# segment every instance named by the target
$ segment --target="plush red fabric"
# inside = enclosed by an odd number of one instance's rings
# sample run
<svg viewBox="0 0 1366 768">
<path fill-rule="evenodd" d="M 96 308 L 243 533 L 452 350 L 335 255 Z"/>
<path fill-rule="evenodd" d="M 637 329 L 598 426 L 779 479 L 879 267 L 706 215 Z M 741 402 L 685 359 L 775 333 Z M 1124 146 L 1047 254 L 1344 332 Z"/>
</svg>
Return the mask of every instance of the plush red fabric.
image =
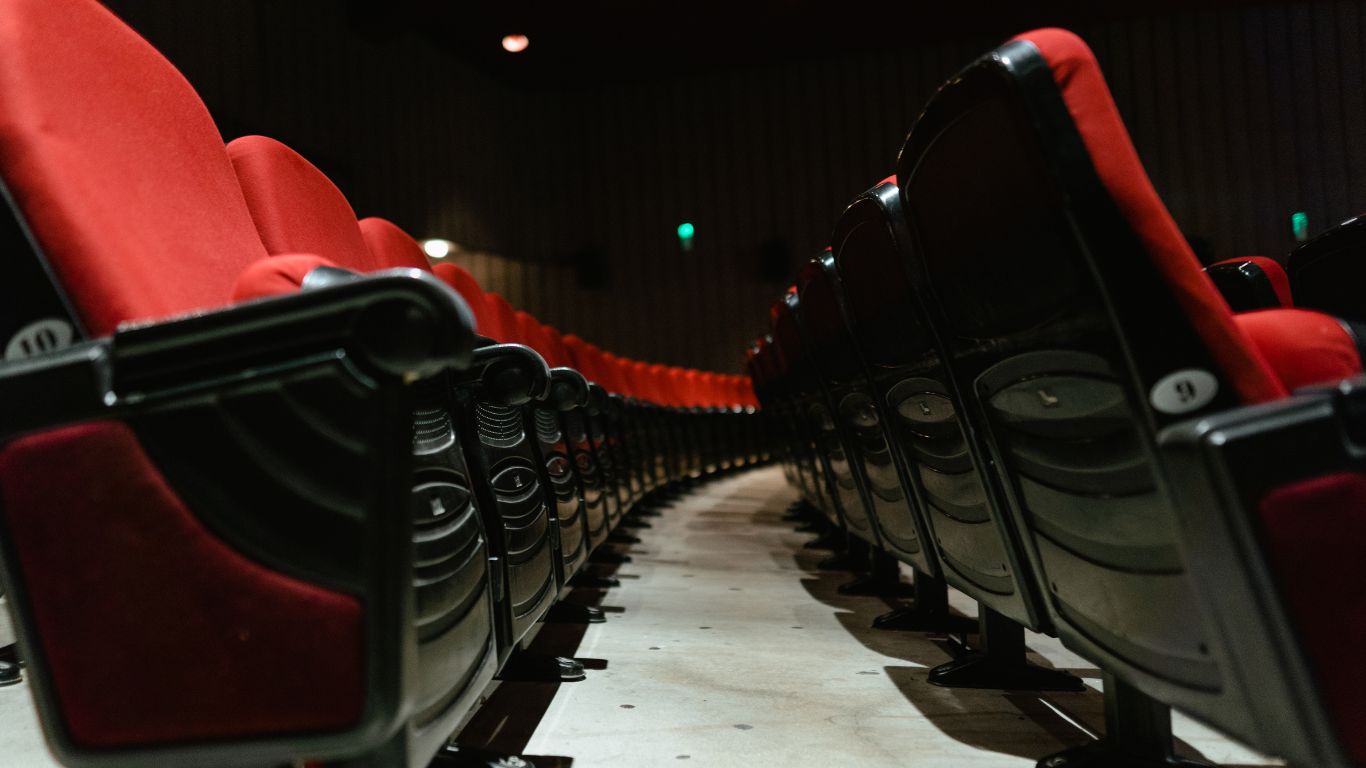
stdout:
<svg viewBox="0 0 1366 768">
<path fill-rule="evenodd" d="M 679 367 L 671 366 L 666 370 L 666 384 L 671 397 L 671 405 L 678 408 L 685 408 L 691 406 L 691 398 L 686 379 L 687 370 Z"/>
<path fill-rule="evenodd" d="M 653 403 L 659 402 L 659 395 L 656 384 L 651 372 L 651 365 L 642 361 L 632 361 L 630 365 L 635 397 L 640 400 Z"/>
<path fill-rule="evenodd" d="M 593 348 L 585 341 L 576 335 L 571 334 L 563 337 L 563 342 L 567 349 L 573 362 L 573 367 L 581 373 L 591 382 L 604 386 L 602 379 L 602 373 L 599 368 L 599 357 L 593 353 Z"/>
<path fill-rule="evenodd" d="M 386 266 L 372 255 L 362 236 L 353 210 L 339 189 L 318 169 L 296 152 L 280 142 L 264 136 L 245 136 L 228 143 L 227 149 L 261 240 L 270 254 L 309 253 L 320 255 L 343 267 L 361 272 L 375 271 Z"/>
<path fill-rule="evenodd" d="M 501 295 L 491 292 L 484 292 L 484 300 L 489 318 L 489 326 L 494 338 L 502 342 L 511 343 L 523 343 L 520 337 L 515 316 L 515 311 L 507 300 Z"/>
<path fill-rule="evenodd" d="M 1285 397 L 1287 391 L 1256 348 L 1237 326 L 1225 301 L 1214 287 L 1151 184 L 1124 125 L 1092 52 L 1076 34 L 1060 29 L 1039 29 L 1015 37 L 1033 44 L 1047 62 L 1100 179 L 1128 223 L 1143 244 L 1152 261 L 1243 402 L 1254 403 Z"/>
<path fill-rule="evenodd" d="M 556 366 L 574 367 L 574 362 L 571 353 L 565 344 L 563 335 L 555 327 L 544 324 L 543 329 L 545 341 L 549 355 L 546 359 Z"/>
<path fill-rule="evenodd" d="M 629 394 L 629 385 L 625 378 L 620 358 L 597 347 L 593 347 L 594 352 L 599 356 L 599 369 L 603 379 L 602 384 L 609 392 L 622 395 Z"/>
<path fill-rule="evenodd" d="M 418 242 L 406 232 L 388 220 L 377 217 L 367 217 L 358 223 L 364 241 L 375 263 L 379 264 L 386 268 L 414 268 L 432 272 L 431 265 Z"/>
<path fill-rule="evenodd" d="M 355 597 L 305 583 L 264 567 L 223 544 L 187 510 L 151 464 L 131 430 L 119 422 L 97 422 L 22 438 L 0 452 L 0 498 L 40 642 L 50 668 L 60 710 L 75 742 L 88 747 L 111 747 L 342 729 L 357 722 L 365 700 L 365 661 L 361 606 Z"/>
<path fill-rule="evenodd" d="M 495 322 L 488 309 L 482 288 L 469 272 L 460 266 L 447 262 L 441 262 L 433 265 L 432 269 L 436 276 L 456 290 L 465 300 L 475 317 L 477 332 L 486 337 L 497 339 Z"/>
<path fill-rule="evenodd" d="M 699 372 L 698 380 L 699 396 L 699 404 L 704 407 L 719 407 L 723 404 L 724 398 L 721 392 L 721 380 L 720 375 L 713 372 Z"/>
<path fill-rule="evenodd" d="M 559 364 L 552 361 L 553 354 L 543 326 L 538 320 L 525 311 L 517 310 L 514 314 L 515 321 L 517 326 L 517 335 L 521 342 L 535 350 L 553 367 Z"/>
<path fill-rule="evenodd" d="M 232 301 L 237 302 L 295 293 L 301 288 L 304 278 L 313 270 L 319 267 L 334 267 L 338 265 L 324 258 L 308 254 L 288 254 L 260 260 L 249 265 L 239 277 L 232 291 Z"/>
<path fill-rule="evenodd" d="M 1353 764 L 1366 766 L 1366 696 L 1366 668 L 1357 655 L 1366 644 L 1366 581 L 1361 578 L 1358 546 L 1366 537 L 1366 476 L 1350 473 L 1339 473 L 1313 478 L 1275 489 L 1260 501 L 1259 512 L 1264 525 L 1269 558 L 1301 643 L 1308 655 L 1333 722 Z"/>
<path fill-rule="evenodd" d="M 669 366 L 657 363 L 650 366 L 650 373 L 657 398 L 656 402 L 661 405 L 672 407 L 677 405 Z"/>
<path fill-rule="evenodd" d="M 0 173 L 89 334 L 106 336 L 122 321 L 156 318 L 227 304 L 236 278 L 248 264 L 265 257 L 213 120 L 190 85 L 164 57 L 94 0 L 0 0 Z"/>
<path fill-rule="evenodd" d="M 1362 373 L 1362 364 L 1355 340 L 1337 319 L 1321 313 L 1299 309 L 1287 308 L 1262 310 L 1237 314 L 1234 320 L 1256 345 L 1278 376 L 1284 387 L 1289 390 L 1309 385 L 1335 382 Z"/>
</svg>

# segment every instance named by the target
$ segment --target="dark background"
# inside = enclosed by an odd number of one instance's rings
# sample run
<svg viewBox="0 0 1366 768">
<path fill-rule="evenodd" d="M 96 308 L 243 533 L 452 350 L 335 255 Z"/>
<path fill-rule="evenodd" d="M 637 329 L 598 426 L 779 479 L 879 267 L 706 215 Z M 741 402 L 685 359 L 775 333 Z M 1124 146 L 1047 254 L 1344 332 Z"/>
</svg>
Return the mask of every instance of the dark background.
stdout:
<svg viewBox="0 0 1366 768">
<path fill-rule="evenodd" d="M 1014 32 L 1046 24 L 1070 25 L 1094 46 L 1143 159 L 1178 223 L 1210 258 L 1289 251 L 1291 212 L 1307 211 L 1312 233 L 1366 208 L 1365 0 L 1346 2 L 938 2 L 863 3 L 766 0 L 719 2 L 503 2 L 495 11 L 460 1 L 338 2 L 330 0 L 112 0 L 108 4 L 177 64 L 201 93 L 226 137 L 262 132 L 292 144 L 334 178 L 361 215 L 386 215 L 418 237 L 449 237 L 465 251 L 457 257 L 486 285 L 545 320 L 627 356 L 738 371 L 742 346 L 765 328 L 765 309 L 803 258 L 822 247 L 844 202 L 891 171 L 902 139 L 933 89 L 949 75 Z M 502 34 L 529 34 L 531 47 L 515 57 L 500 50 Z M 682 253 L 674 229 L 683 220 L 696 224 L 695 250 Z"/>
</svg>

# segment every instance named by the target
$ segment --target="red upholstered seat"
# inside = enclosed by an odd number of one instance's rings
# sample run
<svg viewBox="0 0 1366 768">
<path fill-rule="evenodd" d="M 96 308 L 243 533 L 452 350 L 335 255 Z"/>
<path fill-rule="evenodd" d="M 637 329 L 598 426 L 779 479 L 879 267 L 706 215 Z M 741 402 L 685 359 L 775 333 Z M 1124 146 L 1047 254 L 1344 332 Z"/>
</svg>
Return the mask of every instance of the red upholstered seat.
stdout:
<svg viewBox="0 0 1366 768">
<path fill-rule="evenodd" d="M 571 354 L 564 341 L 564 337 L 556 327 L 544 324 L 543 329 L 548 354 L 544 355 L 548 363 L 554 366 L 569 367 L 574 367 L 574 362 Z"/>
<path fill-rule="evenodd" d="M 569 353 L 573 367 L 585 376 L 589 381 L 605 388 L 607 387 L 603 380 L 604 374 L 601 364 L 600 355 L 597 349 L 576 335 L 572 334 L 563 337 L 563 342 Z"/>
<path fill-rule="evenodd" d="M 1362 373 L 1362 364 L 1356 340 L 1339 320 L 1317 312 L 1288 308 L 1255 311 L 1235 315 L 1235 321 L 1253 342 L 1286 388 L 1290 390 L 1306 386 L 1336 382 Z"/>
<path fill-rule="evenodd" d="M 672 406 L 680 408 L 691 407 L 692 399 L 687 380 L 687 370 L 676 366 L 670 366 L 667 370 L 666 378 L 668 390 L 670 394 Z"/>
<path fill-rule="evenodd" d="M 52 682 L 48 728 L 75 748 L 95 750 L 338 730 L 356 722 L 366 701 L 360 605 L 352 595 L 299 580 L 241 555 L 198 520 L 144 452 L 139 435 L 121 423 L 104 421 L 27 436 L 0 449 L 0 504 L 34 623 L 34 648 Z M 0 0 L 0 176 L 87 335 L 104 336 L 126 321 L 156 318 L 229 304 L 242 271 L 266 258 L 217 128 L 195 91 L 169 62 L 95 0 Z"/>
<path fill-rule="evenodd" d="M 1156 268 L 1245 403 L 1254 403 L 1283 397 L 1290 388 L 1346 377 L 1362 371 L 1351 335 L 1329 316 L 1305 311 L 1258 312 L 1235 317 L 1208 278 L 1149 181 L 1091 51 L 1078 36 L 1058 28 L 1028 32 L 1014 39 L 1031 42 L 1046 59 L 1101 181 L 1140 240 Z M 1264 257 L 1234 259 L 1253 263 L 1266 274 L 1282 307 L 1292 305 L 1288 277 L 1278 262 Z"/>
<path fill-rule="evenodd" d="M 378 217 L 367 217 L 359 222 L 361 233 L 366 244 L 375 260 L 387 268 L 412 268 L 432 271 L 437 277 L 460 293 L 467 303 L 475 317 L 478 332 L 489 337 L 495 336 L 487 330 L 495 327 L 484 298 L 482 289 L 470 273 L 461 266 L 448 262 L 440 262 L 434 265 L 430 264 L 417 241 L 392 222 Z"/>
<path fill-rule="evenodd" d="M 1287 391 L 1256 347 L 1233 320 L 1233 314 L 1201 268 L 1191 248 L 1153 188 L 1137 154 L 1092 52 L 1077 35 L 1061 29 L 1044 29 L 1025 33 L 1014 39 L 1032 42 L 1046 61 L 1103 186 L 1109 193 L 1121 214 L 1141 242 L 1152 263 L 1241 398 L 1247 404 L 1284 397 Z"/>
<path fill-rule="evenodd" d="M 6 0 L 0 7 L 0 173 L 42 248 L 45 257 L 91 335 L 106 335 L 123 321 L 161 317 L 227 304 L 235 281 L 245 267 L 264 256 L 214 122 L 191 86 L 169 62 L 94 0 Z M 183 277 L 188 265 L 193 265 L 194 280 Z"/>
<path fill-rule="evenodd" d="M 413 237 L 392 222 L 378 217 L 367 217 L 358 222 L 362 236 L 367 247 L 376 262 L 388 268 L 410 268 L 432 271 L 432 267 L 421 247 Z"/>
<path fill-rule="evenodd" d="M 631 369 L 630 373 L 633 383 L 635 397 L 645 402 L 656 403 L 660 400 L 656 382 L 653 376 L 650 364 L 643 361 L 630 361 Z"/>
<path fill-rule="evenodd" d="M 1201 617 L 1215 628 L 1202 630 L 1227 649 L 1254 642 L 1265 658 L 1305 654 L 1319 681 L 1335 680 L 1321 689 L 1351 764 L 1366 764 L 1366 712 L 1355 695 L 1345 694 L 1334 678 L 1360 679 L 1353 671 L 1361 666 L 1354 649 L 1366 641 L 1362 592 L 1349 586 L 1360 582 L 1353 533 L 1361 529 L 1360 483 L 1339 473 L 1338 464 L 1306 465 L 1294 446 L 1285 448 L 1286 463 L 1294 464 L 1304 480 L 1251 499 L 1222 498 L 1225 487 L 1193 486 L 1209 496 L 1174 500 L 1182 537 L 1222 515 L 1243 514 L 1242 503 L 1262 514 L 1259 544 L 1247 546 L 1218 535 L 1195 540 L 1216 551 L 1190 551 L 1192 585 L 1204 594 Z M 1279 308 L 1234 315 L 1201 267 L 1147 178 L 1091 51 L 1074 34 L 1049 28 L 1016 37 L 1033 45 L 1046 63 L 1100 183 L 1141 248 L 1135 256 L 1146 257 L 1214 363 L 1215 371 L 1247 405 L 1279 400 L 1296 387 L 1334 382 L 1362 371 L 1355 340 L 1333 317 L 1300 309 Z M 1304 746 L 1304 741 L 1258 722 L 1262 717 L 1291 723 L 1304 710 L 1301 702 L 1261 702 L 1265 686 L 1278 686 L 1287 670 L 1224 670 L 1225 691 L 1236 691 L 1244 700 L 1191 697 L 1182 705 L 1276 751 Z M 1286 644 L 1284 637 L 1222 637 L 1218 625 L 1261 610 L 1210 605 L 1224 593 L 1240 593 L 1247 581 L 1263 592 L 1268 572 L 1277 586 L 1261 598 L 1274 603 L 1267 616 L 1291 615 L 1297 622 L 1283 628 L 1299 645 Z M 1132 349 L 1141 344 L 1152 350 L 1181 341 L 1153 335 L 1150 317 L 1142 326 L 1134 313 L 1120 328 Z M 1054 602 L 1087 589 L 1085 580 L 1067 583 L 1075 574 L 1055 575 L 1047 571 Z M 1146 275 L 1114 264 L 1115 253 L 1096 253 L 1094 261 L 1112 281 L 1116 275 Z M 1120 607 L 1121 594 L 1091 597 L 1115 616 L 1138 615 Z M 1266 265 L 1280 304 L 1289 300 L 1278 266 Z M 1270 432 L 1275 425 L 1258 422 L 1254 410 L 1238 428 L 1245 433 Z M 1238 476 L 1240 471 L 1261 474 L 1252 456 L 1240 456 L 1248 469 L 1229 468 L 1238 481 L 1256 485 L 1258 478 Z M 1320 617 L 1326 612 L 1348 619 L 1333 633 L 1324 632 Z M 1074 222 L 1076 230 L 1095 234 L 1094 222 Z M 1126 669 L 1126 675 L 1142 679 L 1145 670 L 1139 664 Z M 1122 630 L 1130 640 L 1140 633 L 1133 621 Z M 1116 301 L 1116 316 L 1123 316 L 1129 296 Z M 1150 415 L 1157 418 L 1158 389 L 1154 387 Z M 1075 207 L 1081 185 L 1067 191 Z M 1312 532 L 1332 529 L 1337 536 L 1319 537 Z M 1119 292 L 1129 287 L 1113 281 L 1107 288 Z M 1124 244 L 1124 237 L 1089 245 Z M 1169 677 L 1156 685 L 1168 696 Z M 1312 591 L 1304 586 L 1321 574 Z M 1204 557 L 1223 564 L 1205 566 Z M 1037 99 L 1040 112 L 1051 107 Z M 1226 658 L 1233 650 L 1212 653 Z"/>
<path fill-rule="evenodd" d="M 556 356 L 558 348 L 552 345 L 549 336 L 544 327 L 535 317 L 522 310 L 517 310 L 514 314 L 517 327 L 519 341 L 537 351 L 546 361 L 548 365 L 554 367 L 564 365 Z"/>
<path fill-rule="evenodd" d="M 227 150 L 262 242 L 271 255 L 306 253 L 322 256 L 339 266 L 363 273 L 375 271 L 389 266 L 375 257 L 367 246 L 351 206 L 339 189 L 314 165 L 284 144 L 265 136 L 245 136 L 229 142 Z"/>
<path fill-rule="evenodd" d="M 232 290 L 232 301 L 238 302 L 291 294 L 299 290 L 308 274 L 320 267 L 339 267 L 334 262 L 323 257 L 310 254 L 286 254 L 254 262 L 242 272 Z"/>
<path fill-rule="evenodd" d="M 611 393 L 621 395 L 628 395 L 630 385 L 626 378 L 621 359 L 611 353 L 592 346 L 594 353 L 598 355 L 600 361 L 599 370 L 604 379 L 603 386 Z"/>
<path fill-rule="evenodd" d="M 476 326 L 480 335 L 499 340 L 500 332 L 496 319 L 491 314 L 482 289 L 473 276 L 464 268 L 450 262 L 442 262 L 433 266 L 434 273 L 446 283 L 456 289 L 469 305 L 476 319 Z"/>
<path fill-rule="evenodd" d="M 484 292 L 484 304 L 488 311 L 489 335 L 498 341 L 510 343 L 523 343 L 520 338 L 514 309 L 504 296 L 491 292 Z"/>
<path fill-rule="evenodd" d="M 1366 682 L 1366 667 L 1355 654 L 1366 634 L 1366 587 L 1360 578 L 1358 548 L 1366 535 L 1366 475 L 1348 472 L 1333 472 L 1275 489 L 1261 500 L 1257 509 L 1267 533 L 1277 543 L 1269 552 L 1280 582 L 1278 586 L 1288 600 L 1294 627 L 1314 654 L 1317 680 L 1352 764 L 1366 764 L 1366 699 L 1360 694 Z M 1351 551 L 1343 557 L 1337 554 L 1345 547 Z"/>
</svg>

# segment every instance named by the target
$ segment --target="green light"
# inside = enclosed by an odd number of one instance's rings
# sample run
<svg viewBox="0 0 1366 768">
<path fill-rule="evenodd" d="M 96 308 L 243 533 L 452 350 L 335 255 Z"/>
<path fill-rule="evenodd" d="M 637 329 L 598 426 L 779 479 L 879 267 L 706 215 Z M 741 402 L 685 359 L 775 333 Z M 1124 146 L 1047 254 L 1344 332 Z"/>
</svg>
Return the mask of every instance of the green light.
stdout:
<svg viewBox="0 0 1366 768">
<path fill-rule="evenodd" d="M 1306 213 L 1302 211 L 1297 211 L 1292 214 L 1291 219 L 1293 236 L 1296 242 L 1305 242 L 1308 238 L 1308 217 Z"/>
<path fill-rule="evenodd" d="M 689 222 L 684 222 L 677 226 L 677 235 L 680 240 L 685 242 L 691 240 L 695 234 L 695 228 L 693 224 Z"/>
</svg>

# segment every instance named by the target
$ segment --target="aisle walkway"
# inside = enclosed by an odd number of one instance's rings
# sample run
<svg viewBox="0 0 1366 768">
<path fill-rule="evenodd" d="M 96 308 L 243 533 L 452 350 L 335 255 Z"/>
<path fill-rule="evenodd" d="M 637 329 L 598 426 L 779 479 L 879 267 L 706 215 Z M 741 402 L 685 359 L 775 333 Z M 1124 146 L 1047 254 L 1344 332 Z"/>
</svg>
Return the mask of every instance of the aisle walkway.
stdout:
<svg viewBox="0 0 1366 768">
<path fill-rule="evenodd" d="M 664 512 L 628 551 L 633 561 L 618 568 L 622 586 L 604 593 L 582 592 L 575 597 L 601 601 L 610 621 L 597 625 L 547 625 L 536 645 L 583 659 L 590 668 L 587 680 L 565 685 L 502 683 L 464 732 L 464 743 L 531 755 L 540 768 L 646 768 L 650 766 L 783 766 L 787 768 L 937 768 L 1027 768 L 1043 755 L 1086 740 L 1103 722 L 1100 693 L 1034 695 L 942 689 L 925 683 L 926 669 L 950 658 L 940 638 L 869 630 L 870 619 L 888 608 L 880 599 L 837 596 L 834 588 L 849 576 L 813 570 L 820 555 L 800 547 L 809 537 L 795 533 L 780 517 L 793 497 L 776 469 L 766 469 L 710 483 Z M 54 764 L 43 747 L 26 685 L 0 689 L 0 768 L 48 768 Z M 1268 761 L 1180 717 L 1177 736 L 1207 759 L 1230 765 L 1262 765 Z M 1051 640 L 1033 637 L 1030 644 L 1043 662 L 1074 671 L 1098 688 L 1098 672 Z M 972 611 L 970 602 L 954 596 L 959 609 Z"/>
<path fill-rule="evenodd" d="M 634 561 L 621 566 L 622 587 L 606 592 L 601 602 L 610 610 L 608 623 L 587 627 L 549 627 L 537 643 L 566 650 L 582 634 L 576 655 L 604 668 L 590 671 L 586 681 L 558 686 L 504 684 L 466 732 L 466 740 L 560 760 L 537 759 L 537 766 L 572 765 L 576 768 L 671 766 L 784 766 L 788 768 L 1027 767 L 1046 754 L 1084 741 L 1104 724 L 1098 671 L 1048 638 L 1029 638 L 1044 663 L 1074 671 L 1097 689 L 1078 694 L 1035 695 L 939 688 L 926 683 L 926 669 L 950 658 L 941 639 L 869 629 L 870 620 L 889 607 L 882 599 L 842 597 L 834 590 L 848 575 L 814 570 L 821 554 L 800 547 L 810 536 L 795 533 L 780 517 L 794 497 L 775 467 L 710 483 L 663 513 L 629 551 Z M 1271 762 L 1178 716 L 1178 738 L 1207 759 L 1229 765 L 1259 765 Z M 972 603 L 955 594 L 955 606 L 973 612 Z"/>
</svg>

